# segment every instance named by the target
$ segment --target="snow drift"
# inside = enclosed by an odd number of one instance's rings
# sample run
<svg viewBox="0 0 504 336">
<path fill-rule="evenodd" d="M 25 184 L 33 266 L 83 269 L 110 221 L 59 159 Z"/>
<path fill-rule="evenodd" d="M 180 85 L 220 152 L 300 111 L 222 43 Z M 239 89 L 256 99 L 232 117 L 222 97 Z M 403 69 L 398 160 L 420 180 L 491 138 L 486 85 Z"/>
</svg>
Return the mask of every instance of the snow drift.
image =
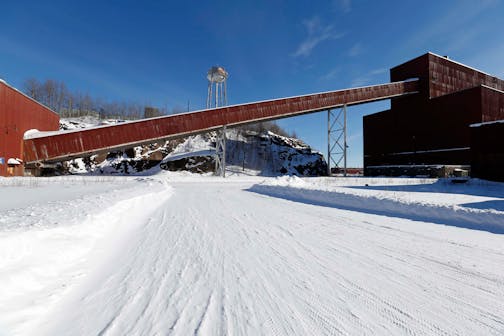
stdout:
<svg viewBox="0 0 504 336">
<path fill-rule="evenodd" d="M 300 178 L 289 177 L 254 185 L 249 190 L 260 194 L 287 199 L 292 201 L 330 207 L 336 207 L 342 209 L 369 213 L 392 217 L 399 217 L 419 221 L 423 221 L 465 228 L 481 230 L 497 233 L 504 233 L 504 211 L 493 209 L 481 209 L 455 204 L 444 204 L 440 202 L 433 202 L 431 198 L 429 202 L 416 199 L 402 197 L 401 193 L 378 194 L 375 192 L 371 193 L 361 192 L 357 189 L 345 188 L 338 187 L 326 190 L 320 184 L 303 182 Z"/>
</svg>

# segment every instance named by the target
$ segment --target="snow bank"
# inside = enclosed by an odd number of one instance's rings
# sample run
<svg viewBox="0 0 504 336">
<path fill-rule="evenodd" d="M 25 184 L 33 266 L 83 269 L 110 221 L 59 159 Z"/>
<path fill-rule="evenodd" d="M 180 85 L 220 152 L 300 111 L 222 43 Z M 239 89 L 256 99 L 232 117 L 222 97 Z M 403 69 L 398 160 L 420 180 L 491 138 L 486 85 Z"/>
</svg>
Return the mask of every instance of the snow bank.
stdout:
<svg viewBox="0 0 504 336">
<path fill-rule="evenodd" d="M 23 194 L 37 194 L 36 190 L 42 187 L 44 191 L 52 190 L 47 197 L 29 200 L 28 205 L 22 200 L 2 203 L 0 216 L 0 281 L 1 285 L 0 306 L 0 335 L 37 334 L 28 332 L 42 316 L 49 313 L 56 303 L 89 273 L 94 266 L 114 251 L 115 244 L 141 221 L 138 217 L 148 215 L 172 194 L 170 186 L 151 179 L 128 180 L 122 187 L 109 182 L 97 193 L 99 185 L 82 185 L 60 183 L 54 186 L 6 186 L 13 198 L 19 199 Z"/>
<path fill-rule="evenodd" d="M 199 134 L 197 135 L 188 137 L 173 150 L 170 154 L 173 155 L 183 154 L 200 151 L 209 151 L 214 149 L 206 138 L 205 136 Z"/>
<path fill-rule="evenodd" d="M 258 193 L 294 201 L 322 206 L 335 207 L 347 210 L 369 213 L 391 217 L 396 217 L 466 228 L 488 231 L 494 233 L 504 233 L 504 211 L 493 209 L 482 209 L 477 207 L 478 202 L 473 202 L 472 207 L 457 203 L 461 200 L 476 199 L 483 203 L 492 200 L 504 203 L 504 198 L 447 194 L 418 192 L 412 196 L 413 192 L 392 192 L 329 186 L 321 184 L 319 179 L 314 183 L 307 183 L 300 179 L 283 177 L 252 186 L 249 190 Z"/>
<path fill-rule="evenodd" d="M 99 181 L 96 177 L 77 178 L 75 183 L 65 179 L 0 179 L 0 183 L 10 198 L 21 198 L 23 189 L 29 191 L 35 204 L 21 200 L 0 204 L 0 245 L 0 335 L 7 335 L 318 335 L 333 334 L 400 335 L 407 334 L 502 335 L 504 308 L 504 268 L 504 236 L 399 218 L 413 218 L 402 207 L 422 206 L 432 212 L 472 202 L 504 201 L 502 185 L 453 185 L 416 179 L 348 179 L 283 177 L 279 178 L 235 177 L 231 179 L 209 178 L 185 172 L 162 172 L 153 179 L 100 178 L 104 183 L 90 183 L 86 189 L 78 181 Z M 257 190 L 302 202 L 328 206 L 311 206 L 244 191 L 254 183 Z M 88 194 L 89 198 L 67 193 L 66 187 Z M 169 181 L 176 192 L 172 192 L 156 180 Z M 117 188 L 113 181 L 127 180 L 127 188 Z M 2 184 L 12 180 L 20 186 Z M 390 217 L 377 216 L 377 209 Z M 98 185 L 105 189 L 95 193 Z"/>
<path fill-rule="evenodd" d="M 293 335 L 502 335 L 504 260 L 504 236 L 402 219 L 290 202 L 243 191 L 252 184 L 200 178 L 200 183 L 187 183 L 173 182 L 176 193 L 162 206 L 148 216 L 138 218 L 143 224 L 123 241 L 123 246 L 95 265 L 94 270 L 44 318 L 34 334 L 41 335 Z M 272 179 L 272 183 L 298 186 L 301 190 L 333 183 L 332 179 L 318 180 L 287 178 Z M 136 221 L 129 213 L 122 213 L 125 222 Z M 172 180 L 181 180 L 176 174 Z"/>
<path fill-rule="evenodd" d="M 307 186 L 307 183 L 302 179 L 296 176 L 281 176 L 273 179 L 267 182 L 267 185 L 276 186 L 290 186 L 294 187 L 294 186 L 298 187 Z"/>
<path fill-rule="evenodd" d="M 166 156 L 162 161 L 162 163 L 173 161 L 175 161 L 187 158 L 202 156 L 214 156 L 215 154 L 215 150 L 213 149 L 210 149 L 206 150 L 202 150 L 191 152 L 177 154 L 171 153 Z"/>
</svg>

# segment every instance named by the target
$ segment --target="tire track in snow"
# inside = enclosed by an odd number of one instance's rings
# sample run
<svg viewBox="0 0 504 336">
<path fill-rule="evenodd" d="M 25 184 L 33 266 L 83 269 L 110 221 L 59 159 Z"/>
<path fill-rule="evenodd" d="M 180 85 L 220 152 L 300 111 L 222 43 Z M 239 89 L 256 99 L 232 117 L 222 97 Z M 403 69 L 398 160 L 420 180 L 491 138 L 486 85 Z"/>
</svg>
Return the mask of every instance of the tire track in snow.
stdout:
<svg viewBox="0 0 504 336">
<path fill-rule="evenodd" d="M 174 196 L 147 218 L 112 262 L 99 272 L 95 286 L 90 285 L 81 293 L 82 300 L 70 301 L 66 306 L 76 310 L 77 315 L 62 316 L 52 331 L 59 335 L 94 334 L 103 329 L 103 335 L 154 335 L 158 334 L 179 335 L 215 334 L 220 335 L 376 335 L 431 335 L 500 334 L 503 330 L 504 305 L 499 301 L 504 295 L 504 270 L 493 266 L 504 262 L 502 238 L 495 235 L 413 221 L 308 205 L 263 196 L 243 191 L 244 185 L 229 183 L 200 185 L 192 183 L 178 183 Z M 478 263 L 477 271 L 470 271 L 472 263 Z M 453 266 L 454 261 L 461 263 L 460 267 Z"/>
</svg>

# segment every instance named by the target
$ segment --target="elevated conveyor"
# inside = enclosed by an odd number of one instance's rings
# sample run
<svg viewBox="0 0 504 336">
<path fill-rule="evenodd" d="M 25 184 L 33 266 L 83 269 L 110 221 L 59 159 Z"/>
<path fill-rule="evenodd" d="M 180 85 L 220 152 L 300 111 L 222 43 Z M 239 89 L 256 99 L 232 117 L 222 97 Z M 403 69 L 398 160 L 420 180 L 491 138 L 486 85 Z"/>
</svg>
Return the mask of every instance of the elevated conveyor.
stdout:
<svg viewBox="0 0 504 336">
<path fill-rule="evenodd" d="M 230 106 L 175 115 L 160 117 L 72 131 L 64 131 L 47 134 L 40 133 L 24 140 L 24 157 L 25 163 L 30 164 L 41 162 L 56 162 L 97 153 L 127 148 L 143 144 L 151 143 L 161 140 L 168 140 L 219 129 L 223 126 L 235 126 L 262 121 L 272 120 L 327 110 L 345 105 L 349 106 L 359 104 L 382 100 L 419 92 L 419 80 L 410 80 L 385 84 L 306 95 Z"/>
</svg>

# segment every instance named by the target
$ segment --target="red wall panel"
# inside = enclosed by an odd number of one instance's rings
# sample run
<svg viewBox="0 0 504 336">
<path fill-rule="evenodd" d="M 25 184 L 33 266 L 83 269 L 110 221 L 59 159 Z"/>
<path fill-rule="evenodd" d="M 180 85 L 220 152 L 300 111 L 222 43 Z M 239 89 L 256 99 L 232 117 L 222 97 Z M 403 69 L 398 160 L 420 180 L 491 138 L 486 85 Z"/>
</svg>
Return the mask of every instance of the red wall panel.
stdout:
<svg viewBox="0 0 504 336">
<path fill-rule="evenodd" d="M 484 93 L 490 94 L 490 101 L 497 99 L 493 94 L 494 90 L 480 86 L 420 102 L 413 104 L 395 104 L 396 108 L 383 112 L 364 117 L 364 144 L 365 166 L 372 165 L 390 165 L 397 164 L 401 165 L 418 164 L 470 164 L 471 133 L 469 127 L 472 124 L 484 121 L 482 111 L 482 106 L 486 106 L 483 100 Z M 448 149 L 455 149 L 452 151 L 444 151 Z"/>
<path fill-rule="evenodd" d="M 480 178 L 504 182 L 504 124 L 503 122 L 484 124 L 478 127 L 471 127 L 472 142 L 471 146 L 472 160 L 471 164 L 472 176 Z"/>
<path fill-rule="evenodd" d="M 59 129 L 59 116 L 54 112 L 30 98 L 3 82 L 0 83 L 0 158 L 4 158 L 4 164 L 0 164 L 0 176 L 23 175 L 24 171 L 23 166 L 9 167 L 6 162 L 10 158 L 18 158 L 24 160 L 23 149 L 23 137 L 25 132 L 30 129 L 37 129 L 41 131 L 53 131 Z"/>
<path fill-rule="evenodd" d="M 469 164 L 471 160 L 471 137 L 470 124 L 495 120 L 504 119 L 504 81 L 444 57 L 428 53 L 391 69 L 391 80 L 396 81 L 416 77 L 420 78 L 420 94 L 401 97 L 392 99 L 391 110 L 387 112 L 364 117 L 364 166 L 374 165 L 447 164 Z"/>
<path fill-rule="evenodd" d="M 483 110 L 482 112 L 483 116 L 482 121 L 487 122 L 500 120 L 504 120 L 504 92 L 486 87 L 482 87 L 482 106 Z"/>
<path fill-rule="evenodd" d="M 498 78 L 451 60 L 445 57 L 441 57 L 433 54 L 428 54 L 429 58 L 430 90 L 430 97 L 436 97 L 481 85 L 486 85 L 495 89 L 504 90 L 504 81 Z"/>
</svg>

